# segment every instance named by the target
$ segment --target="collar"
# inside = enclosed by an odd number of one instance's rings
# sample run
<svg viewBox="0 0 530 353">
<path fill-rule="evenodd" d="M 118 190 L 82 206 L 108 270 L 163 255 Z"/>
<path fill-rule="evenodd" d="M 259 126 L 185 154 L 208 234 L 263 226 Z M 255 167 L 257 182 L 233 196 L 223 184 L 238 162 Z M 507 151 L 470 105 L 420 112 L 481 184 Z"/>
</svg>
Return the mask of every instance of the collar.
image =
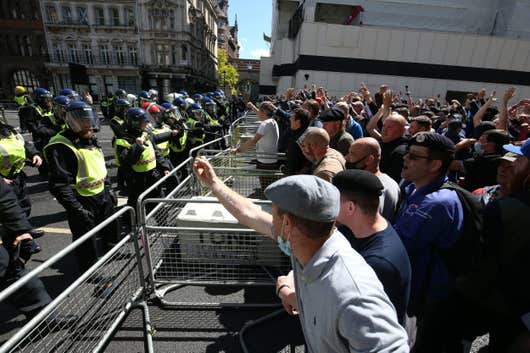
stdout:
<svg viewBox="0 0 530 353">
<path fill-rule="evenodd" d="M 424 196 L 440 188 L 448 179 L 446 175 L 443 176 L 438 178 L 434 180 L 430 183 L 424 186 L 419 189 L 416 189 L 414 184 L 412 183 L 407 186 L 406 187 L 407 195 L 409 198 L 412 194 L 414 192 L 413 196 L 420 195 Z"/>
<path fill-rule="evenodd" d="M 300 274 L 300 279 L 306 283 L 310 283 L 318 279 L 325 270 L 331 265 L 329 260 L 334 256 L 336 252 L 340 250 L 343 246 L 337 246 L 337 243 L 340 243 L 341 238 L 348 242 L 336 228 L 335 228 L 332 233 L 318 251 L 312 257 L 305 267 L 303 267 L 299 264 L 301 269 Z"/>
</svg>

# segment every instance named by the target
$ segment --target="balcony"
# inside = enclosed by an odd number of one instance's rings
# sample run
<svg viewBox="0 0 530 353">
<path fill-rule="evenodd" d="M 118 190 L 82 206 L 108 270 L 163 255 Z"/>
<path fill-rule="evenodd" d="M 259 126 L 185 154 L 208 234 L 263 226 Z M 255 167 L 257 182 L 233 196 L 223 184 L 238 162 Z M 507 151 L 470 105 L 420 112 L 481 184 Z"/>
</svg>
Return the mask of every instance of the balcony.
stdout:
<svg viewBox="0 0 530 353">
<path fill-rule="evenodd" d="M 101 23 L 91 24 L 85 21 L 70 20 L 66 21 L 49 21 L 45 22 L 45 26 L 52 28 L 91 28 L 105 30 L 133 30 L 136 28 L 134 22 L 124 23 L 115 22 L 115 23 L 108 22 L 106 23 Z"/>
<path fill-rule="evenodd" d="M 54 20 L 50 20 L 52 21 L 47 21 L 44 23 L 46 27 L 53 28 L 62 28 L 81 27 L 89 27 L 89 23 L 85 21 L 70 20 L 62 21 Z"/>
<path fill-rule="evenodd" d="M 52 64 L 62 64 L 66 65 L 69 63 L 73 63 L 82 65 L 86 65 L 87 67 L 104 68 L 115 68 L 119 67 L 128 68 L 136 68 L 139 66 L 137 60 L 133 60 L 128 57 L 124 57 L 119 59 L 115 56 L 104 57 L 102 56 L 94 56 L 89 59 L 85 57 L 80 55 L 76 60 L 71 60 L 71 58 L 66 56 L 62 57 L 55 55 L 51 55 L 49 62 Z"/>
</svg>

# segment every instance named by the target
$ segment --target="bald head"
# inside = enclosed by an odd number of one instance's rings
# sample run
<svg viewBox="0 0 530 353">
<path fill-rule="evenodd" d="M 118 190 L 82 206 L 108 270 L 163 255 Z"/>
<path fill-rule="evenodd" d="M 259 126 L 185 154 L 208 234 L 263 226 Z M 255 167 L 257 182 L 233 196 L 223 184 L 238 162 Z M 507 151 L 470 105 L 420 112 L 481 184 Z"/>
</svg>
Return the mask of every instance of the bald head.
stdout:
<svg viewBox="0 0 530 353">
<path fill-rule="evenodd" d="M 347 162 L 354 163 L 356 168 L 360 168 L 373 173 L 377 173 L 379 170 L 379 165 L 381 153 L 381 148 L 379 142 L 375 139 L 371 137 L 366 137 L 355 140 L 350 146 L 348 155 L 346 156 Z"/>
<path fill-rule="evenodd" d="M 328 146 L 330 141 L 329 134 L 324 129 L 315 127 L 310 127 L 309 129 L 308 127 L 306 134 L 305 133 L 304 143 L 309 143 L 314 144 L 320 146 Z"/>
<path fill-rule="evenodd" d="M 395 112 L 393 112 L 390 116 L 386 118 L 383 124 L 383 130 L 382 128 L 381 138 L 384 143 L 390 142 L 402 137 L 405 132 L 407 122 L 405 118 L 401 115 Z"/>
</svg>

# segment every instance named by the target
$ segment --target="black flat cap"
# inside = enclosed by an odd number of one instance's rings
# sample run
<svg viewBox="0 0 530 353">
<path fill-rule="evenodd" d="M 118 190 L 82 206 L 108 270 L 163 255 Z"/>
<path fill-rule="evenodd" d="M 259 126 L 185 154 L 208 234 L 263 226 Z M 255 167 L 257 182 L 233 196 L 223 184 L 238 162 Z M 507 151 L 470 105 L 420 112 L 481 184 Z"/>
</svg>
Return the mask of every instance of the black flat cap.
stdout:
<svg viewBox="0 0 530 353">
<path fill-rule="evenodd" d="M 323 122 L 327 122 L 344 120 L 345 116 L 344 117 L 344 112 L 338 108 L 332 108 L 322 112 L 320 115 L 320 120 Z"/>
<path fill-rule="evenodd" d="M 409 141 L 409 146 L 415 145 L 419 146 L 428 147 L 431 151 L 435 151 L 449 154 L 453 154 L 455 151 L 455 146 L 453 142 L 448 138 L 442 135 L 435 133 L 419 133 L 412 137 Z"/>
<path fill-rule="evenodd" d="M 350 169 L 337 173 L 331 182 L 338 188 L 340 192 L 353 192 L 367 195 L 380 196 L 384 188 L 379 178 L 373 173 L 362 170 L 356 170 Z"/>
</svg>

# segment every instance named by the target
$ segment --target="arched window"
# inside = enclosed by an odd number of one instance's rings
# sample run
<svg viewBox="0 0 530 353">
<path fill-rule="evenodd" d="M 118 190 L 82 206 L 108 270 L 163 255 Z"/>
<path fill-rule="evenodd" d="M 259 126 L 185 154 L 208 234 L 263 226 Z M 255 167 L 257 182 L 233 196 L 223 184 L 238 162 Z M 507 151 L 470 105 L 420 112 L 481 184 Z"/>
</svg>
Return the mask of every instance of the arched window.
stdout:
<svg viewBox="0 0 530 353">
<path fill-rule="evenodd" d="M 12 78 L 13 82 L 13 86 L 23 86 L 28 92 L 32 92 L 35 88 L 39 87 L 39 83 L 38 81 L 31 71 L 27 70 L 20 70 L 13 72 Z"/>
</svg>

